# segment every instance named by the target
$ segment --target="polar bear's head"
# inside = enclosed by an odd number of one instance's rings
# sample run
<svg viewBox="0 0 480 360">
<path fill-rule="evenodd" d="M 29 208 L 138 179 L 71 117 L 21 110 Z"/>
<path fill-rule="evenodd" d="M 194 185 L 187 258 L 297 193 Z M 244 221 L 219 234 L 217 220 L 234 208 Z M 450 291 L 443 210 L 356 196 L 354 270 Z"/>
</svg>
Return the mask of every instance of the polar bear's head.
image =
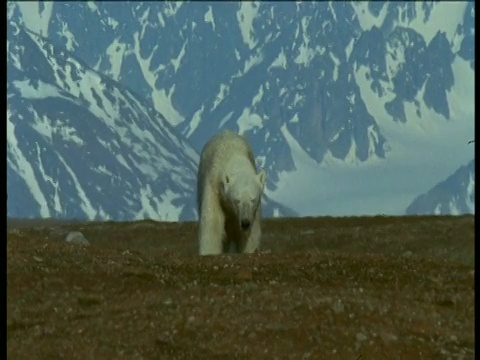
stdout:
<svg viewBox="0 0 480 360">
<path fill-rule="evenodd" d="M 256 213 L 260 205 L 261 197 L 265 186 L 266 174 L 264 169 L 254 176 L 242 176 L 225 174 L 223 178 L 223 187 L 225 199 L 236 216 L 240 227 L 244 231 L 248 231 L 253 223 Z"/>
</svg>

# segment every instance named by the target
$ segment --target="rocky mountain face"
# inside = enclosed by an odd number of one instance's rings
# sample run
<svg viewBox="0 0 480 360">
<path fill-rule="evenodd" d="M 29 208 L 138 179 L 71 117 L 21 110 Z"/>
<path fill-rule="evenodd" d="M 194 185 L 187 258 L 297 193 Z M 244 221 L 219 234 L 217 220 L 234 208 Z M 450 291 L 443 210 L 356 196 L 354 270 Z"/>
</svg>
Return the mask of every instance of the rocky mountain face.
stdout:
<svg viewBox="0 0 480 360">
<path fill-rule="evenodd" d="M 251 142 L 259 166 L 268 171 L 267 215 L 322 214 L 403 213 L 407 196 L 418 195 L 427 182 L 433 185 L 472 154 L 457 149 L 443 171 L 431 160 L 432 168 L 424 178 L 405 181 L 398 174 L 408 176 L 406 168 L 422 165 L 410 161 L 411 139 L 425 148 L 417 149 L 419 154 L 428 154 L 444 143 L 445 133 L 460 138 L 472 132 L 474 104 L 471 90 L 474 74 L 474 2 L 452 4 L 441 2 L 189 2 L 132 2 L 119 5 L 111 2 L 11 2 L 7 4 L 8 32 L 8 105 L 7 118 L 8 138 L 8 186 L 15 192 L 16 204 L 9 203 L 9 212 L 31 216 L 93 216 L 125 219 L 144 216 L 169 219 L 195 218 L 193 181 L 199 152 L 210 136 L 224 127 L 245 135 Z M 104 189 L 116 179 L 119 183 L 109 189 L 117 195 L 112 199 Z M 402 191 L 406 194 L 397 200 L 388 198 Z M 53 136 L 39 133 L 50 126 Z M 84 198 L 74 180 L 82 184 Z"/>
<path fill-rule="evenodd" d="M 471 160 L 468 164 L 462 166 L 446 179 L 440 182 L 427 192 L 415 198 L 406 210 L 406 214 L 432 214 L 439 215 L 452 214 L 457 215 L 470 213 L 475 215 L 475 161 Z"/>
<path fill-rule="evenodd" d="M 183 137 L 179 136 L 165 118 L 135 94 L 117 82 L 94 71 L 66 51 L 57 48 L 44 38 L 11 23 L 7 63 L 9 78 L 7 85 L 7 191 L 9 195 L 8 214 L 13 217 L 39 217 L 106 219 L 124 220 L 150 218 L 169 220 L 192 220 L 197 216 L 195 199 L 191 189 L 195 189 L 198 155 Z M 265 214 L 270 215 L 294 215 L 291 210 L 265 197 Z"/>
</svg>

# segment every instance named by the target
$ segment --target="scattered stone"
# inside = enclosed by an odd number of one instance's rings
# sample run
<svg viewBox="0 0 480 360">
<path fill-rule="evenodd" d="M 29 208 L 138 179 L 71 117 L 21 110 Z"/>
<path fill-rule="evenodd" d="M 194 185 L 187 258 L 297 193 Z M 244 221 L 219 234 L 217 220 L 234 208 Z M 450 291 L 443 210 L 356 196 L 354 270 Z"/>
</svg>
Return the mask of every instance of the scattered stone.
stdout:
<svg viewBox="0 0 480 360">
<path fill-rule="evenodd" d="M 174 304 L 173 303 L 172 299 L 168 298 L 162 303 L 167 306 Z"/>
<path fill-rule="evenodd" d="M 194 316 L 190 316 L 187 320 L 185 324 L 185 329 L 191 331 L 193 331 L 195 329 L 195 325 L 196 319 Z"/>
<path fill-rule="evenodd" d="M 46 326 L 45 326 L 43 330 L 44 334 L 47 335 L 52 335 L 54 333 L 55 329 L 54 327 Z"/>
<path fill-rule="evenodd" d="M 312 355 L 312 353 L 310 352 L 306 352 L 308 353 L 304 353 L 302 356 L 302 360 L 305 359 L 310 359 Z"/>
<path fill-rule="evenodd" d="M 156 344 L 160 346 L 169 345 L 172 343 L 172 338 L 170 334 L 168 333 L 162 333 L 156 340 Z"/>
<path fill-rule="evenodd" d="M 357 333 L 356 336 L 356 340 L 360 342 L 362 342 L 366 340 L 367 340 L 367 336 L 365 334 L 361 333 Z"/>
<path fill-rule="evenodd" d="M 15 229 L 17 228 L 10 230 L 8 231 L 9 235 L 21 235 L 21 230 L 19 229 Z"/>
<path fill-rule="evenodd" d="M 36 325 L 33 329 L 33 333 L 35 337 L 40 337 L 43 333 L 42 329 L 40 325 Z"/>
<path fill-rule="evenodd" d="M 380 335 L 381 338 L 384 343 L 388 345 L 389 344 L 394 341 L 398 340 L 398 338 L 395 334 L 387 332 L 381 332 Z"/>
<path fill-rule="evenodd" d="M 43 262 L 43 258 L 37 256 L 33 256 L 34 260 L 36 260 L 38 262 Z"/>
<path fill-rule="evenodd" d="M 336 299 L 333 305 L 333 309 L 335 313 L 336 314 L 344 313 L 345 309 L 344 305 L 341 299 Z"/>
<path fill-rule="evenodd" d="M 88 241 L 81 232 L 75 231 L 73 232 L 69 232 L 67 235 L 65 240 L 70 243 L 75 244 L 86 246 L 88 246 L 90 245 Z"/>
<path fill-rule="evenodd" d="M 402 254 L 402 257 L 406 259 L 410 258 L 413 254 L 412 251 L 408 251 L 410 250 L 406 251 Z"/>
<path fill-rule="evenodd" d="M 240 269 L 237 273 L 237 279 L 240 280 L 251 280 L 253 276 L 252 274 L 252 270 L 250 269 Z"/>
<path fill-rule="evenodd" d="M 303 231 L 302 230 L 301 235 L 310 235 L 315 234 L 315 231 L 311 229 Z"/>
</svg>

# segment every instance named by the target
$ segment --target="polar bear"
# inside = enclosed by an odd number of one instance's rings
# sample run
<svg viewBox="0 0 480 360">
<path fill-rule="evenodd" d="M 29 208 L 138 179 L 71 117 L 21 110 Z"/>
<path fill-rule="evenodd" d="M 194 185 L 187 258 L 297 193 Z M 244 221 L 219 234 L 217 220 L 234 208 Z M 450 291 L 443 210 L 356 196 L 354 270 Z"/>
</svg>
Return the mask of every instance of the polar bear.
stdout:
<svg viewBox="0 0 480 360">
<path fill-rule="evenodd" d="M 199 215 L 199 255 L 215 255 L 229 252 L 232 248 L 238 253 L 252 253 L 259 249 L 261 234 L 261 197 L 265 187 L 266 174 L 263 170 L 257 173 L 253 153 L 245 138 L 225 129 L 213 136 L 205 145 L 201 154 L 197 178 L 197 203 Z"/>
</svg>

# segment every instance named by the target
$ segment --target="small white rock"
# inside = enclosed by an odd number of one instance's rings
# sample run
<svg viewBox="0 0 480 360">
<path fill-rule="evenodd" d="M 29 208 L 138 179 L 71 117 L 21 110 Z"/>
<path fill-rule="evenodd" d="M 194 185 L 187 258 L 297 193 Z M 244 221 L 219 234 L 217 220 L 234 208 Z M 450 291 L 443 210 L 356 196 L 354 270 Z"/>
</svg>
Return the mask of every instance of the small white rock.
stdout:
<svg viewBox="0 0 480 360">
<path fill-rule="evenodd" d="M 356 340 L 360 342 L 367 340 L 367 336 L 362 333 L 357 333 L 356 336 Z"/>
<path fill-rule="evenodd" d="M 67 235 L 65 240 L 70 243 L 75 244 L 81 245 L 88 246 L 90 245 L 88 241 L 81 232 L 75 231 L 73 232 L 69 232 Z"/>
<path fill-rule="evenodd" d="M 333 308 L 334 312 L 337 314 L 343 313 L 345 310 L 344 304 L 343 303 L 341 299 L 338 299 L 334 301 Z"/>
<path fill-rule="evenodd" d="M 165 300 L 164 300 L 163 304 L 168 306 L 172 304 L 173 304 L 173 303 L 172 299 L 168 298 Z"/>
</svg>

